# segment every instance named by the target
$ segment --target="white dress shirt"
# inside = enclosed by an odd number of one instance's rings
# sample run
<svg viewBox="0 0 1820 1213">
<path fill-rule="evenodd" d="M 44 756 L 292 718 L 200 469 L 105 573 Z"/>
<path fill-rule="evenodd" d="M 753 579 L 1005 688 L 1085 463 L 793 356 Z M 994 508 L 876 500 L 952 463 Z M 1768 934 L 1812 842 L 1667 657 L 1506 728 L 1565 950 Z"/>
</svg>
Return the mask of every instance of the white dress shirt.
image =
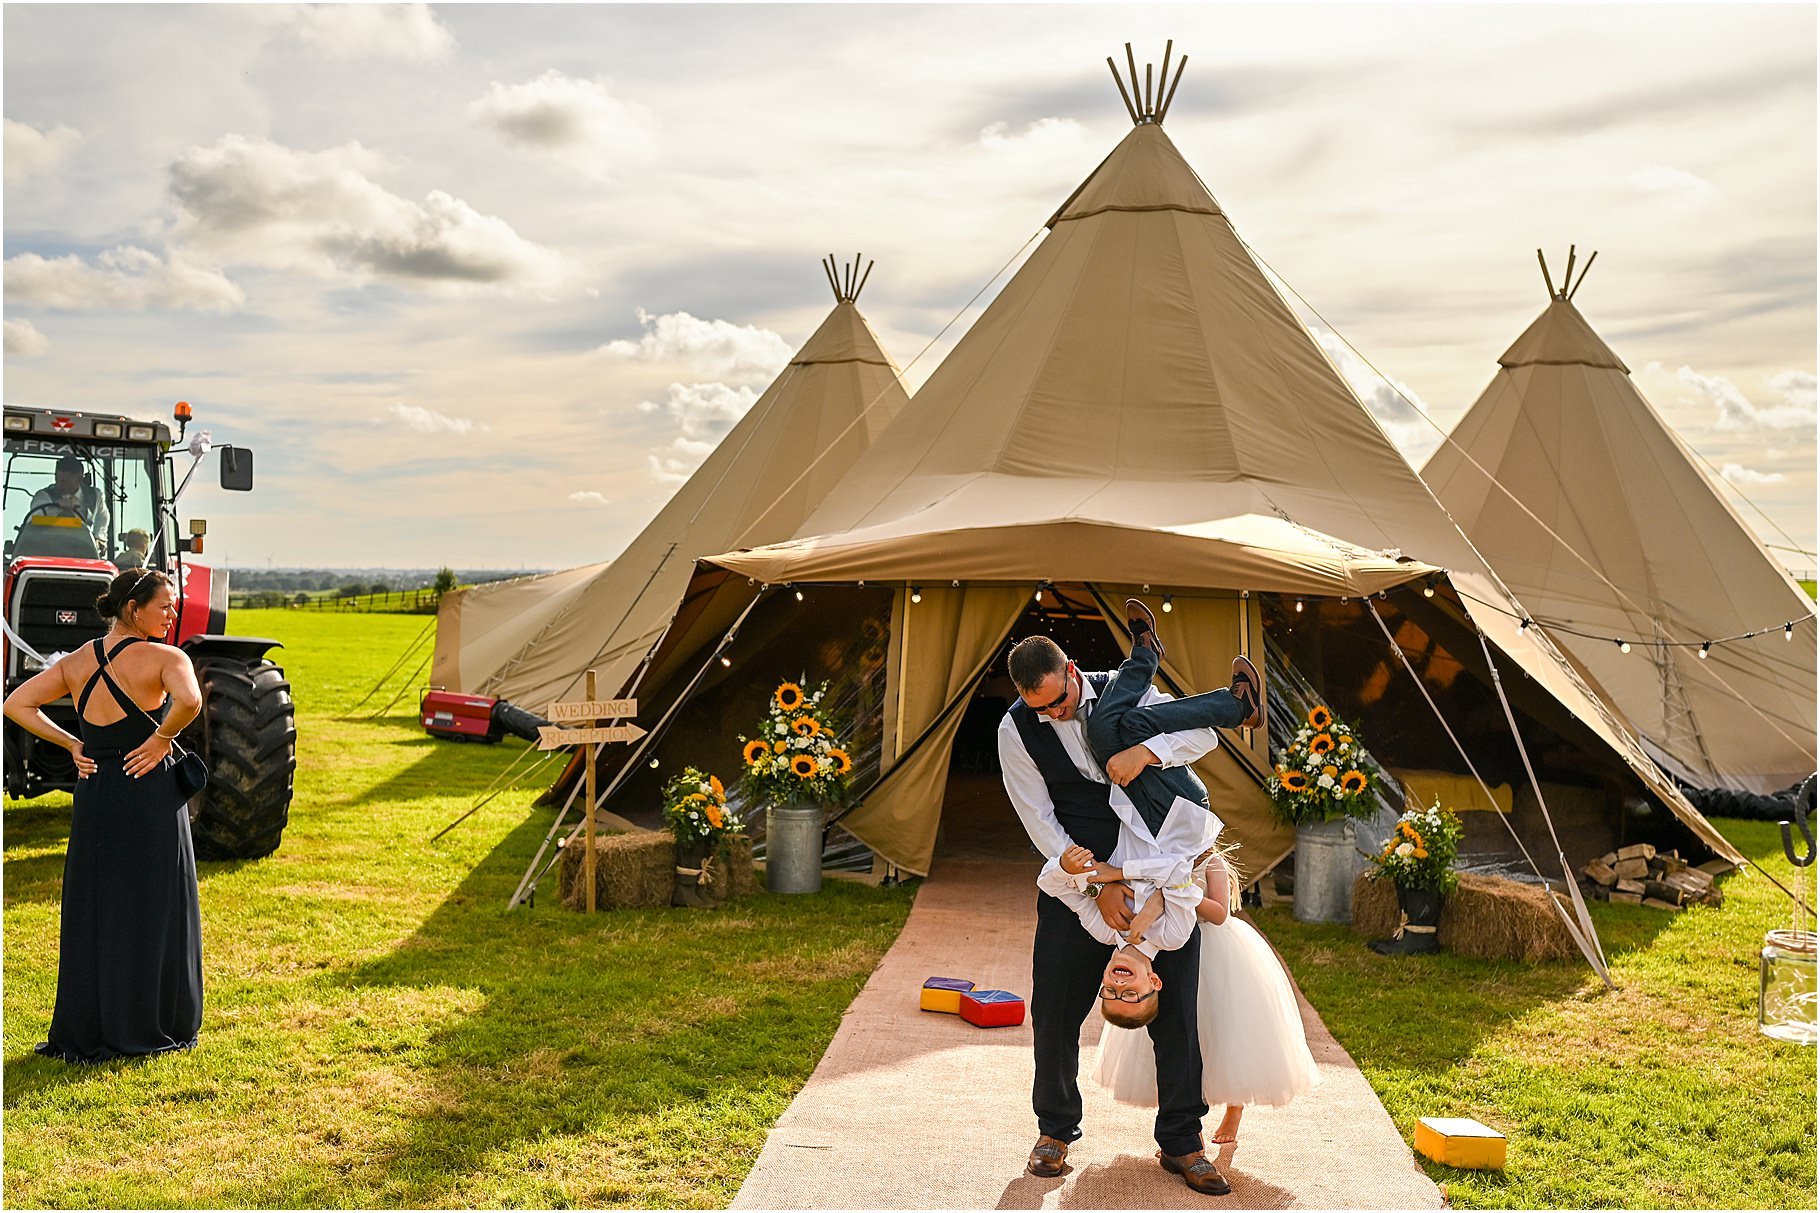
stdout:
<svg viewBox="0 0 1820 1213">
<path fill-rule="evenodd" d="M 1025 746 L 1015 723 L 1008 714 L 998 728 L 998 748 L 1005 789 L 1035 848 L 1048 859 L 1056 859 L 1074 843 L 1058 821 L 1047 785 Z M 1220 827 L 1218 818 L 1180 797 L 1155 840 L 1168 854 L 1185 854 L 1188 861 L 1210 846 Z M 1069 721 L 1059 721 L 1042 714 L 1037 719 L 1053 729 L 1080 775 L 1102 785 L 1111 783 L 1086 744 L 1082 713 L 1098 695 L 1085 673 L 1080 675 L 1081 705 Z M 1190 765 L 1218 746 L 1217 730 L 1206 728 L 1158 735 L 1143 742 L 1164 766 Z M 1123 828 L 1135 821 L 1140 834 L 1150 837 L 1123 788 L 1110 784 L 1110 802 Z M 1151 686 L 1140 700 L 1140 706 L 1171 700 L 1172 696 Z M 1183 812 L 1192 807 L 1194 816 Z"/>
<path fill-rule="evenodd" d="M 1155 849 L 1142 828 L 1134 831 L 1122 823 L 1119 844 L 1109 862 L 1120 869 L 1132 892 L 1134 914 L 1152 897 L 1164 897 L 1163 912 L 1136 948 L 1152 960 L 1159 951 L 1177 949 L 1194 937 L 1203 889 L 1192 873 L 1194 854 L 1185 858 L 1159 855 L 1147 858 L 1141 853 Z M 1117 946 L 1130 943 L 1128 936 L 1105 923 L 1098 901 L 1084 892 L 1089 882 L 1085 873 L 1071 874 L 1061 869 L 1059 857 L 1048 860 L 1037 881 L 1041 890 L 1063 901 L 1079 916 L 1083 926 L 1097 941 Z M 1139 854 L 1125 855 L 1128 845 Z M 1211 817 L 1196 805 L 1193 811 Z"/>
</svg>

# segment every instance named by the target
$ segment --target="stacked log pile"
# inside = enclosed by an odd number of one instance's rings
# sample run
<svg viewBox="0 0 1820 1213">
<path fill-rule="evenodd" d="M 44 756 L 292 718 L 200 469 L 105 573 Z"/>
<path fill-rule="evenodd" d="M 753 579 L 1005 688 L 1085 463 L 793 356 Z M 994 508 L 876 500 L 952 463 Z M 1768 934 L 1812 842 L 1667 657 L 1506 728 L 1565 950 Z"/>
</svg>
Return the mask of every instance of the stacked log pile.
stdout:
<svg viewBox="0 0 1820 1213">
<path fill-rule="evenodd" d="M 1594 898 L 1676 911 L 1694 904 L 1722 906 L 1723 896 L 1716 879 L 1732 869 L 1732 865 L 1719 860 L 1693 867 L 1674 851 L 1658 852 L 1652 844 L 1640 843 L 1619 848 L 1591 861 L 1582 870 L 1584 891 Z"/>
</svg>

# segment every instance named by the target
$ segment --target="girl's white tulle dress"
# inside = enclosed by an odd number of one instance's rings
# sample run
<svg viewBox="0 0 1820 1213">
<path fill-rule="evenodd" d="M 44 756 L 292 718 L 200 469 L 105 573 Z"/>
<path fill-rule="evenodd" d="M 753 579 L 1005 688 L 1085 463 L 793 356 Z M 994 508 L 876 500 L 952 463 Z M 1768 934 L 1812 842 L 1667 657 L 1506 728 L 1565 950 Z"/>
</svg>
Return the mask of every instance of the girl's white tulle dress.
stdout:
<svg viewBox="0 0 1820 1213">
<path fill-rule="evenodd" d="M 1307 1045 L 1294 992 L 1274 952 L 1253 926 L 1233 916 L 1221 925 L 1202 922 L 1198 931 L 1201 952 L 1198 1014 L 1205 1101 L 1210 1105 L 1283 1105 L 1321 1080 Z M 1154 1051 L 1147 1031 L 1104 1025 L 1095 1079 L 1119 1102 L 1155 1108 L 1158 1102 Z"/>
</svg>

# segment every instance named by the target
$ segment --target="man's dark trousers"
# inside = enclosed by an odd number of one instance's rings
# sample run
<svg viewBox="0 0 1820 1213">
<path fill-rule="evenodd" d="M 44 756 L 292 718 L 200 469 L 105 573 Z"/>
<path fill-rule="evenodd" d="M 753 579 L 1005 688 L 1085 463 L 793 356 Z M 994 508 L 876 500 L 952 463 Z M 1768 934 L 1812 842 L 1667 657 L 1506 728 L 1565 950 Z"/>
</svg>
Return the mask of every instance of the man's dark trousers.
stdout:
<svg viewBox="0 0 1820 1213">
<path fill-rule="evenodd" d="M 1087 1015 L 1097 1012 L 1103 970 L 1114 949 L 1093 939 L 1064 901 L 1038 892 L 1030 1008 L 1035 1047 L 1034 1107 L 1040 1133 L 1068 1143 L 1080 1137 L 1079 1034 Z M 1159 1102 L 1154 1136 L 1165 1153 L 1183 1156 L 1202 1149 L 1201 1122 L 1208 1110 L 1202 1095 L 1202 1068 L 1197 1026 L 1200 951 L 1195 940 L 1187 947 L 1158 954 L 1153 966 L 1165 984 L 1158 996 L 1159 1015 L 1149 1028 L 1157 1063 Z M 1058 822 L 1073 840 L 1100 855 L 1110 855 L 1117 844 L 1119 822 L 1110 805 L 1110 785 L 1089 780 L 1075 768 L 1053 727 L 1020 703 L 1010 710 L 1020 736 L 1050 791 Z M 1105 675 L 1090 675 L 1098 691 L 1106 685 Z"/>
</svg>

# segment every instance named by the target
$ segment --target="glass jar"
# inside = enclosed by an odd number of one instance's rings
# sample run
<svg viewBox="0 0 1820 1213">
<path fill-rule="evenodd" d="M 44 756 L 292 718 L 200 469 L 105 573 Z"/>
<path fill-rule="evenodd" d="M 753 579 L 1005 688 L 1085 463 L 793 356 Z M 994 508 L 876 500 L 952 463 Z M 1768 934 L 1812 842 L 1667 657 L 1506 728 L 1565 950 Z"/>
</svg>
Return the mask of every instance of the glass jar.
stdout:
<svg viewBox="0 0 1820 1213">
<path fill-rule="evenodd" d="M 1820 1032 L 1816 1017 L 1820 1002 L 1816 989 L 1816 934 L 1810 931 L 1779 929 L 1768 932 L 1760 956 L 1760 990 L 1759 1015 L 1760 1033 L 1772 1038 L 1802 1044 L 1815 1044 Z"/>
</svg>

